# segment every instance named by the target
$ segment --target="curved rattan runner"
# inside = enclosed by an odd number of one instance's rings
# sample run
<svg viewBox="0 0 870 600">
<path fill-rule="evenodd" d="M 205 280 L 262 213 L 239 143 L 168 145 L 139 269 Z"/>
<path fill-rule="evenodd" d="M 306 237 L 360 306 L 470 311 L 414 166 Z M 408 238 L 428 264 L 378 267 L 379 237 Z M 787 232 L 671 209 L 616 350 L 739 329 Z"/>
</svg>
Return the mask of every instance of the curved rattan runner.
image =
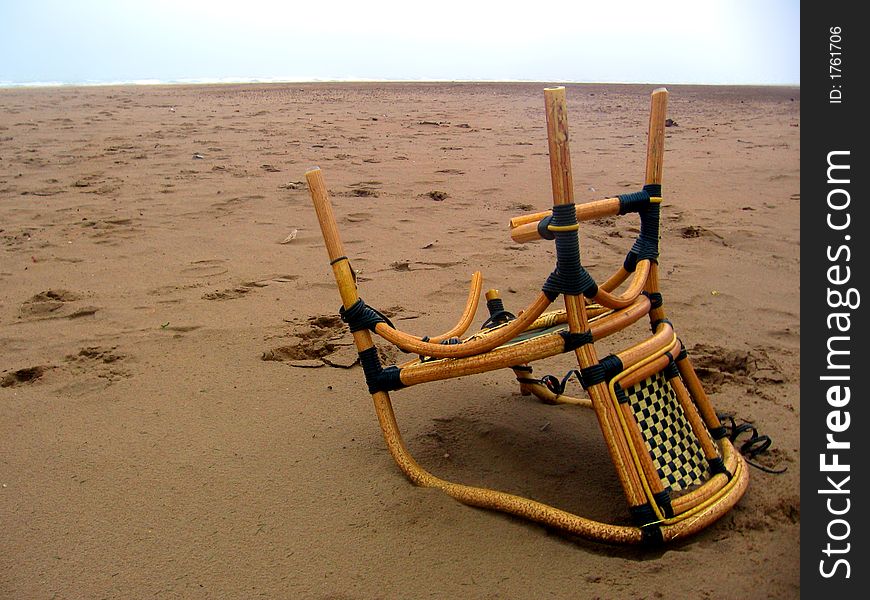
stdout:
<svg viewBox="0 0 870 600">
<path fill-rule="evenodd" d="M 663 88 L 652 92 L 644 185 L 641 191 L 575 205 L 572 169 L 568 145 L 567 108 L 564 88 L 551 88 L 544 91 L 553 200 L 553 209 L 511 219 L 511 237 L 520 244 L 541 239 L 554 240 L 557 266 L 542 285 L 540 294 L 523 311 L 509 312 L 494 289 L 486 293 L 489 315 L 482 330 L 462 338 L 474 321 L 482 287 L 481 273 L 473 273 L 468 298 L 457 324 L 442 335 L 427 337 L 399 331 L 382 313 L 361 301 L 350 261 L 344 252 L 321 170 L 316 168 L 305 174 L 343 305 L 341 313 L 351 330 L 388 449 L 403 472 L 417 485 L 438 488 L 465 504 L 503 511 L 592 539 L 614 543 L 658 543 L 678 539 L 704 529 L 731 508 L 742 497 L 749 480 L 745 461 L 733 448 L 665 310 L 658 269 L 665 117 L 668 94 Z M 389 392 L 409 386 L 501 369 L 512 369 L 522 392 L 550 404 L 568 404 L 592 408 L 626 498 L 631 524 L 602 523 L 513 494 L 443 480 L 425 470 L 409 453 L 398 429 Z M 585 220 L 638 213 L 641 228 L 622 265 L 599 284 L 582 263 L 578 240 Z M 599 357 L 596 345 L 603 337 L 628 329 L 646 315 L 652 334 L 614 354 Z M 561 378 L 535 375 L 533 363 L 563 353 L 574 353 L 578 367 Z M 374 347 L 373 334 L 418 357 L 398 365 L 383 366 Z M 557 296 L 564 296 L 564 309 L 545 312 Z M 582 397 L 568 391 L 569 384 L 582 388 Z"/>
</svg>

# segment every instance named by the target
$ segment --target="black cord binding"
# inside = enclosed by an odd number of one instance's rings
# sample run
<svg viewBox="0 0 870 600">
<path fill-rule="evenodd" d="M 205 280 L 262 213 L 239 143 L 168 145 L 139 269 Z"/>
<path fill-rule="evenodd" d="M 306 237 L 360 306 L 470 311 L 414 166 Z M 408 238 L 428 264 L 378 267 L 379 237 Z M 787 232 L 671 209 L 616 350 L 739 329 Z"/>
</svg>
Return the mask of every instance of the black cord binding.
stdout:
<svg viewBox="0 0 870 600">
<path fill-rule="evenodd" d="M 718 414 L 719 421 L 726 421 L 723 425 L 727 432 L 728 439 L 736 445 L 738 437 L 746 433 L 750 433 L 749 438 L 740 443 L 738 448 L 748 464 L 764 472 L 772 474 L 781 474 L 787 472 L 787 467 L 776 469 L 760 465 L 753 460 L 757 455 L 767 451 L 772 444 L 772 439 L 766 435 L 760 435 L 753 424 L 745 420 L 738 425 L 733 415 L 729 414 Z"/>
</svg>

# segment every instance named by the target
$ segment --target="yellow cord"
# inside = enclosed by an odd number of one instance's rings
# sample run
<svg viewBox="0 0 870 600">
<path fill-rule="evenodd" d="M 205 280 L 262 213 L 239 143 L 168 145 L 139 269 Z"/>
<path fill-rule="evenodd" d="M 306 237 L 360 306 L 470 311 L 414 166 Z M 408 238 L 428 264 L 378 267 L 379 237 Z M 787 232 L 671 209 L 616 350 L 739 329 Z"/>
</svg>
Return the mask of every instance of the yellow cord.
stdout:
<svg viewBox="0 0 870 600">
<path fill-rule="evenodd" d="M 579 230 L 579 222 L 571 225 L 548 225 L 547 230 L 555 232 L 566 232 L 575 231 Z"/>
</svg>

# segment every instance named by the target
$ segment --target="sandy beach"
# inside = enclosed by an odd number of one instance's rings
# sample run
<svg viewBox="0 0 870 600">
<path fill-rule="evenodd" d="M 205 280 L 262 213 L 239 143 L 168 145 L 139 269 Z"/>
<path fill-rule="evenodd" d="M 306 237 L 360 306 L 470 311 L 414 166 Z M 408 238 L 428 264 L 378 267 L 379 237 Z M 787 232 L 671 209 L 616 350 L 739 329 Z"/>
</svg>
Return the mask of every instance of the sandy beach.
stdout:
<svg viewBox="0 0 870 600">
<path fill-rule="evenodd" d="M 552 206 L 542 89 L 550 84 L 357 84 L 0 88 L 0 598 L 580 598 L 584 599 L 789 598 L 799 597 L 800 88 L 669 86 L 670 98 L 664 167 L 661 269 L 665 305 L 718 410 L 751 422 L 774 443 L 757 461 L 784 474 L 751 470 L 748 492 L 733 511 L 698 536 L 664 548 L 623 548 L 574 539 L 515 518 L 462 505 L 440 492 L 411 486 L 388 455 L 347 330 L 337 317 L 340 303 L 303 174 L 314 165 L 323 168 L 347 251 L 358 273 L 361 296 L 411 334 L 437 334 L 452 327 L 464 306 L 471 272 L 482 270 L 485 288 L 499 288 L 509 311 L 528 306 L 554 265 L 552 243 L 516 244 L 509 238 L 509 218 Z M 392 396 L 405 437 L 414 455 L 437 475 L 527 495 L 595 519 L 625 519 L 627 507 L 593 415 L 582 408 L 546 405 L 522 395 L 508 370 L 400 390 Z M 580 202 L 638 190 L 643 184 L 649 93 L 659 85 L 567 85 L 576 200 Z M 602 279 L 619 267 L 638 229 L 630 217 L 582 225 L 583 264 Z M 561 377 L 575 364 L 565 355 L 535 366 Z"/>
</svg>

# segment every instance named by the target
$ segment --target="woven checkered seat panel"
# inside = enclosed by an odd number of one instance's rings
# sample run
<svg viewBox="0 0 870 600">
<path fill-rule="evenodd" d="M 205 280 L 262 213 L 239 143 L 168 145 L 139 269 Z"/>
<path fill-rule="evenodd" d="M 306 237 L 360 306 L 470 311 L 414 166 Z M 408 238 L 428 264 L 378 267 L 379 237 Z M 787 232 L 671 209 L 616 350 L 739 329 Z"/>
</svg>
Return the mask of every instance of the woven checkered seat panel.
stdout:
<svg viewBox="0 0 870 600">
<path fill-rule="evenodd" d="M 708 466 L 700 445 L 670 385 L 661 372 L 625 390 L 631 407 L 639 425 L 647 447 L 663 484 L 675 491 L 682 490 L 694 485 L 703 483 L 708 477 Z"/>
</svg>

